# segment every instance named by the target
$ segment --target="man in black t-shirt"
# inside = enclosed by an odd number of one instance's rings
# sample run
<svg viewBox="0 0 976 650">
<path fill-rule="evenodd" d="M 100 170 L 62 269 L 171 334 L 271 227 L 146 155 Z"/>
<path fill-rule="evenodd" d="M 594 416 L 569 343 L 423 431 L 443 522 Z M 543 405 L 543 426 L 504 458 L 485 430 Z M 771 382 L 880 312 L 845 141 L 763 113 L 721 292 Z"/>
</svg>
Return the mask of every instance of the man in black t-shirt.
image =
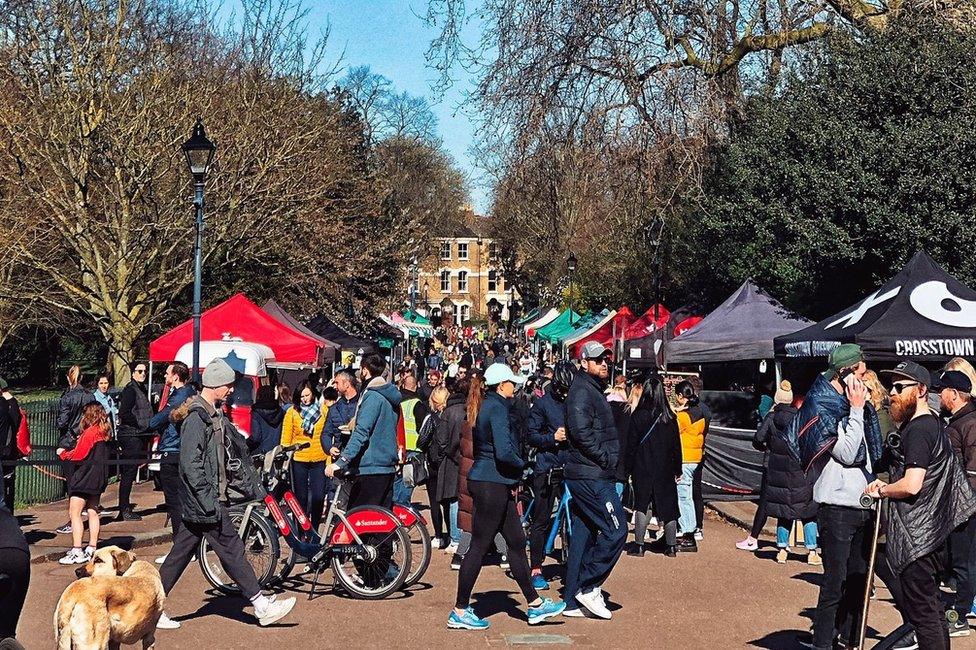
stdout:
<svg viewBox="0 0 976 650">
<path fill-rule="evenodd" d="M 892 456 L 890 485 L 876 479 L 864 491 L 875 498 L 887 498 L 886 511 L 888 524 L 886 554 L 889 565 L 901 582 L 902 598 L 898 606 L 914 627 L 919 647 L 934 650 L 949 649 L 949 636 L 945 620 L 945 610 L 940 597 L 938 574 L 943 568 L 942 549 L 952 531 L 976 512 L 976 495 L 966 479 L 939 420 L 928 408 L 927 400 L 931 379 L 928 371 L 917 363 L 907 361 L 898 364 L 894 370 L 886 371 L 893 378 L 890 391 L 892 420 L 899 426 L 900 446 Z"/>
</svg>

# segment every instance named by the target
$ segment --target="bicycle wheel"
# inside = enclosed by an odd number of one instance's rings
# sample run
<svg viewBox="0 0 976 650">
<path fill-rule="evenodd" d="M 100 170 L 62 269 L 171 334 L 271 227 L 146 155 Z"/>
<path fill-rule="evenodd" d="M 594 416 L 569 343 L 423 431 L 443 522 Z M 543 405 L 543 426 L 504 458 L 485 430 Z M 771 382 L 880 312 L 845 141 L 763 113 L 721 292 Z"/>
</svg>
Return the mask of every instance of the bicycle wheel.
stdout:
<svg viewBox="0 0 976 650">
<path fill-rule="evenodd" d="M 411 567 L 403 586 L 408 587 L 416 583 L 422 578 L 429 566 L 432 554 L 431 545 L 431 536 L 421 518 L 417 517 L 416 521 L 410 526 L 406 528 L 411 548 Z"/>
<path fill-rule="evenodd" d="M 379 533 L 358 533 L 362 545 L 351 542 L 341 549 L 333 549 L 332 568 L 338 581 L 351 596 L 362 599 L 382 599 L 401 588 L 405 581 L 411 565 L 411 543 L 406 528 L 399 524 L 391 532 Z M 350 510 L 345 516 L 352 521 L 357 511 L 364 510 L 374 513 L 385 510 L 371 505 Z M 337 527 L 344 525 L 339 521 L 328 536 L 331 540 Z M 385 511 L 389 518 L 398 522 L 393 513 Z"/>
<path fill-rule="evenodd" d="M 560 528 L 559 532 L 560 544 L 560 555 L 559 555 L 561 563 L 565 565 L 568 561 L 569 551 L 569 542 L 570 544 L 568 529 L 567 517 L 564 515 L 560 520 Z"/>
<path fill-rule="evenodd" d="M 278 538 L 278 529 L 260 512 L 252 511 L 243 535 L 245 561 L 251 566 L 261 586 L 266 587 L 272 583 L 275 575 L 275 570 L 280 553 Z M 239 593 L 240 589 L 224 570 L 215 551 L 211 547 L 206 537 L 201 539 L 198 551 L 198 562 L 205 578 L 214 587 L 224 593 L 231 594 Z M 235 529 L 239 530 L 245 512 L 244 508 L 232 508 L 229 513 L 231 522 Z"/>
</svg>

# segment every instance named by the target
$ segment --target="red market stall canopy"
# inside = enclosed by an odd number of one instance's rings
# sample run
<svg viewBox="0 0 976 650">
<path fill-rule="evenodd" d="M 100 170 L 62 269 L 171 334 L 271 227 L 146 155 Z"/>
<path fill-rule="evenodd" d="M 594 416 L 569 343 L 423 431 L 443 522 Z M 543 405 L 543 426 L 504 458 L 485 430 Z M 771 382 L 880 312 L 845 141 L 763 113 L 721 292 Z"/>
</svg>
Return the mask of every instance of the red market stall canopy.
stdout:
<svg viewBox="0 0 976 650">
<path fill-rule="evenodd" d="M 615 312 L 611 312 L 602 322 L 596 323 L 589 331 L 567 339 L 563 342 L 572 345 L 571 352 L 574 357 L 578 356 L 581 346 L 590 341 L 599 341 L 608 349 L 615 350 L 613 343 L 615 339 L 620 339 L 627 328 L 636 318 L 632 311 L 625 305 Z"/>
<path fill-rule="evenodd" d="M 666 339 L 670 340 L 674 338 L 677 326 L 700 316 L 696 316 L 697 308 L 690 306 L 683 306 L 668 314 L 667 321 L 662 323 L 660 327 L 652 327 L 649 332 L 634 338 L 627 338 L 622 341 L 623 352 L 622 357 L 629 366 L 640 367 L 656 366 L 663 367 L 664 363 L 662 352 L 662 347 Z M 642 317 L 628 328 L 628 333 L 635 331 L 635 325 L 642 321 L 653 323 L 653 306 L 649 311 L 652 320 L 648 321 Z M 659 314 L 666 313 L 665 309 L 662 304 L 659 308 Z"/>
<path fill-rule="evenodd" d="M 657 306 L 657 318 L 655 318 L 655 307 L 651 306 L 647 311 L 627 326 L 622 335 L 618 334 L 618 339 L 622 338 L 626 340 L 645 337 L 655 332 L 664 328 L 671 318 L 671 313 L 662 303 Z"/>
<path fill-rule="evenodd" d="M 925 361 L 942 360 L 957 356 L 976 357 L 976 292 L 947 273 L 925 252 L 919 251 L 898 274 L 860 302 L 834 315 L 804 329 L 775 338 L 775 348 L 777 357 L 823 357 L 840 344 L 850 342 L 859 344 L 868 358 L 878 360 L 894 360 L 907 357 Z"/>
<path fill-rule="evenodd" d="M 240 339 L 245 342 L 264 344 L 273 351 L 275 359 L 274 367 L 296 369 L 323 366 L 323 353 L 326 348 L 320 340 L 288 326 L 260 308 L 243 294 L 239 293 L 201 314 L 201 340 L 222 340 L 228 337 Z M 193 323 L 191 318 L 150 343 L 149 350 L 150 360 L 163 362 L 175 360 L 180 347 L 193 340 Z"/>
</svg>

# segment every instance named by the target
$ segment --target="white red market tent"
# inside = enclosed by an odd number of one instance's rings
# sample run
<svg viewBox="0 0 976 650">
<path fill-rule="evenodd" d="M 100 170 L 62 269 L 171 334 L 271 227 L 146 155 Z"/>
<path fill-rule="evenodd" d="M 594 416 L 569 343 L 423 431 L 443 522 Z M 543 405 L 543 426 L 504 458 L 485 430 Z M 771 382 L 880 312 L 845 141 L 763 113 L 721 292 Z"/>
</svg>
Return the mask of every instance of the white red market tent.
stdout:
<svg viewBox="0 0 976 650">
<path fill-rule="evenodd" d="M 551 308 L 542 314 L 537 318 L 530 322 L 524 325 L 524 331 L 527 337 L 532 338 L 537 330 L 549 324 L 557 318 L 561 312 L 557 309 Z"/>
<path fill-rule="evenodd" d="M 263 310 L 241 292 L 201 314 L 201 340 L 216 341 L 227 339 L 239 339 L 243 342 L 263 344 L 272 350 L 274 362 L 268 366 L 290 369 L 314 368 L 322 366 L 325 347 L 320 340 L 288 326 Z M 174 361 L 181 347 L 193 340 L 193 320 L 187 320 L 151 342 L 149 348 L 149 361 L 158 362 Z"/>
</svg>

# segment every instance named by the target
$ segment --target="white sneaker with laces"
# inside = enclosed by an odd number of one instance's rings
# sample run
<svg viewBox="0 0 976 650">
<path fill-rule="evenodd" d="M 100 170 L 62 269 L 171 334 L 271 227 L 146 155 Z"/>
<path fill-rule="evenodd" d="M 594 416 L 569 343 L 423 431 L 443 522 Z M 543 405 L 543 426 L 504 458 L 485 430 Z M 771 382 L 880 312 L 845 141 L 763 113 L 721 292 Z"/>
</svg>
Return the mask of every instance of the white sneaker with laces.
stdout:
<svg viewBox="0 0 976 650">
<path fill-rule="evenodd" d="M 562 614 L 563 616 L 570 617 L 574 617 L 585 618 L 586 616 L 584 612 L 579 608 L 572 609 L 565 609 Z"/>
<path fill-rule="evenodd" d="M 297 598 L 291 597 L 280 601 L 272 601 L 266 608 L 262 609 L 255 607 L 255 616 L 261 626 L 268 626 L 280 620 L 289 614 L 294 607 Z"/>
<path fill-rule="evenodd" d="M 181 627 L 181 623 L 177 621 L 173 620 L 163 611 L 157 623 L 156 629 L 171 630 L 178 629 Z"/>
<path fill-rule="evenodd" d="M 84 554 L 86 562 L 92 560 L 95 552 L 97 550 L 94 546 L 89 546 L 84 549 Z"/>
<path fill-rule="evenodd" d="M 160 565 L 164 563 L 168 556 L 168 554 L 156 558 L 155 563 Z"/>
<path fill-rule="evenodd" d="M 602 595 L 599 592 L 599 588 L 585 593 L 581 592 L 576 596 L 577 601 L 593 614 L 598 617 L 607 620 L 612 619 L 612 614 L 603 601 Z"/>
<path fill-rule="evenodd" d="M 83 550 L 79 548 L 72 548 L 61 558 L 59 559 L 59 563 L 63 565 L 72 565 L 85 563 L 88 561 Z"/>
<path fill-rule="evenodd" d="M 448 554 L 453 554 L 457 552 L 459 544 L 451 541 L 443 551 Z"/>
</svg>

